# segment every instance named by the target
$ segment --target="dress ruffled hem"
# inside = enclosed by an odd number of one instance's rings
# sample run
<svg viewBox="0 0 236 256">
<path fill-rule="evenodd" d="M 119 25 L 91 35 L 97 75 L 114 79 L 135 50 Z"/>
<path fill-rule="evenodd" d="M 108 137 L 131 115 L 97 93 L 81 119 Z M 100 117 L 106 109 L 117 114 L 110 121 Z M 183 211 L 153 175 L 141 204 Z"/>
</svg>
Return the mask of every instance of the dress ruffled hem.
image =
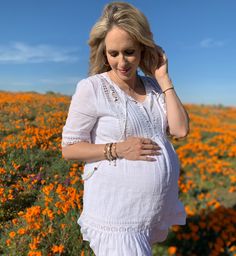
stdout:
<svg viewBox="0 0 236 256">
<path fill-rule="evenodd" d="M 123 227 L 111 226 L 104 226 L 99 224 L 95 225 L 88 221 L 87 222 L 88 218 L 82 214 L 78 220 L 78 224 L 80 225 L 83 238 L 83 240 L 88 241 L 91 248 L 96 256 L 129 256 L 133 255 L 138 256 L 152 256 L 152 245 L 156 243 L 165 241 L 168 235 L 169 228 L 165 228 L 160 229 L 160 226 L 145 227 L 141 228 L 139 227 L 131 227 L 133 226 L 127 228 Z M 186 223 L 183 220 L 179 219 L 179 221 L 174 223 L 182 225 Z"/>
<path fill-rule="evenodd" d="M 133 255 L 138 256 L 152 256 L 152 245 L 159 242 L 163 242 L 167 238 L 168 234 L 169 227 L 172 225 L 185 225 L 185 212 L 179 213 L 173 220 L 168 223 L 161 223 L 154 225 L 150 225 L 150 223 L 135 223 L 124 225 L 117 225 L 110 223 L 105 225 L 102 222 L 96 221 L 83 213 L 80 216 L 77 222 L 80 226 L 82 235 L 84 240 L 89 242 L 91 248 L 94 252 L 96 256 L 129 256 Z"/>
<path fill-rule="evenodd" d="M 138 256 L 150 256 L 152 255 L 151 251 L 151 247 L 147 239 L 146 235 L 142 233 L 132 234 L 126 233 L 128 234 L 111 234 L 104 232 L 98 232 L 92 229 L 87 228 L 83 227 L 82 231 L 84 239 L 85 240 L 89 241 L 91 247 L 96 256 L 129 256 L 133 255 Z"/>
<path fill-rule="evenodd" d="M 127 232 L 123 231 L 119 232 L 99 231 L 96 229 L 90 227 L 83 223 L 84 222 L 79 218 L 78 223 L 81 227 L 81 232 L 83 236 L 83 240 L 89 241 L 90 246 L 96 256 L 129 256 L 133 255 L 138 256 L 152 256 L 152 251 L 149 239 L 149 231 L 143 232 L 144 231 L 138 232 Z"/>
</svg>

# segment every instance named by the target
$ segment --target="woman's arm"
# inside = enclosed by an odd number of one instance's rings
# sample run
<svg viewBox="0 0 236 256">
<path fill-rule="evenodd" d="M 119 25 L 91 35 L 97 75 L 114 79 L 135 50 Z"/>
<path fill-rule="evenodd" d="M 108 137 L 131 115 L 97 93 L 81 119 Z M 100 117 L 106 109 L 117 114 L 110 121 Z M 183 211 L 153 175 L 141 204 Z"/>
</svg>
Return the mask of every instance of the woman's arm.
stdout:
<svg viewBox="0 0 236 256">
<path fill-rule="evenodd" d="M 75 144 L 62 147 L 62 155 L 64 159 L 69 160 L 78 160 L 88 162 L 93 162 L 106 159 L 103 152 L 105 144 L 92 144 L 88 142 L 80 142 Z"/>
<path fill-rule="evenodd" d="M 165 99 L 167 111 L 167 116 L 170 134 L 177 138 L 181 138 L 187 136 L 189 132 L 189 118 L 188 114 L 180 100 L 177 95 L 174 89 L 170 89 L 165 92 Z M 167 88 L 171 88 L 173 86 L 171 81 L 168 76 L 164 78 L 160 79 L 158 79 L 158 82 L 164 92 Z"/>
<path fill-rule="evenodd" d="M 122 142 L 119 142 L 116 144 L 116 152 L 119 158 L 124 158 L 130 160 L 136 160 L 155 161 L 155 158 L 151 157 L 152 156 L 161 154 L 160 152 L 160 148 L 155 142 L 150 139 L 137 137 L 129 137 L 128 139 Z M 62 147 L 62 156 L 67 160 L 78 160 L 88 162 L 93 162 L 102 160 L 106 159 L 104 154 L 104 150 L 105 144 L 95 144 L 87 142 L 79 142 L 73 145 L 69 145 Z M 112 146 L 112 155 L 115 156 L 115 148 Z"/>
<path fill-rule="evenodd" d="M 180 100 L 177 95 L 174 89 L 170 89 L 165 92 L 165 99 L 167 111 L 167 118 L 169 127 L 169 131 L 171 135 L 172 135 L 176 138 L 182 138 L 187 136 L 189 132 L 189 122 L 190 120 L 188 114 Z M 168 61 L 167 57 L 162 48 L 156 45 L 156 54 L 158 54 L 160 60 L 159 64 L 153 71 L 153 75 L 157 81 L 161 88 L 163 92 L 167 89 L 173 87 L 171 80 L 168 73 Z"/>
</svg>

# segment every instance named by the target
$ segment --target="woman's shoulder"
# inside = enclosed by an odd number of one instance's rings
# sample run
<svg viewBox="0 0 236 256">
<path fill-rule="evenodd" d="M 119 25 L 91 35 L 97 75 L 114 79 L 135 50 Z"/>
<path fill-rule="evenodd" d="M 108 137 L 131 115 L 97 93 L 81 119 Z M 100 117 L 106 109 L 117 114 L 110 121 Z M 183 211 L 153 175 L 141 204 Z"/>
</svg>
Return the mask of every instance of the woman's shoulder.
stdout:
<svg viewBox="0 0 236 256">
<path fill-rule="evenodd" d="M 103 74 L 97 74 L 93 75 L 83 78 L 77 82 L 76 90 L 80 90 L 93 91 L 96 95 L 98 92 L 101 88 L 100 84 L 103 77 Z"/>
<path fill-rule="evenodd" d="M 81 79 L 78 83 L 79 87 L 81 85 L 85 86 L 87 85 L 89 87 L 93 87 L 94 90 L 98 90 L 100 86 L 98 86 L 102 83 L 101 82 L 104 78 L 104 73 L 100 73 L 100 74 L 91 75 L 85 78 Z"/>
<path fill-rule="evenodd" d="M 104 77 L 104 73 L 101 73 L 97 74 L 91 75 L 83 79 L 84 80 L 88 82 L 95 82 L 99 81 Z"/>
</svg>

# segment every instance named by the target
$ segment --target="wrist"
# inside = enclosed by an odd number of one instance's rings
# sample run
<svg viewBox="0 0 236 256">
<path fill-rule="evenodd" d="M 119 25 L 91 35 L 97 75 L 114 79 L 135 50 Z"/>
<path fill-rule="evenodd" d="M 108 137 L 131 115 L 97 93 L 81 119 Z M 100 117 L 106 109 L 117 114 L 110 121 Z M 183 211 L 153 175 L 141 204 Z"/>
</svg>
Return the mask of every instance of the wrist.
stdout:
<svg viewBox="0 0 236 256">
<path fill-rule="evenodd" d="M 160 86 L 162 90 L 163 91 L 167 89 L 168 88 L 173 87 L 173 84 L 171 79 L 167 74 L 166 76 L 161 78 L 157 79 L 157 81 Z"/>
<path fill-rule="evenodd" d="M 174 91 L 174 86 L 170 86 L 172 87 L 169 87 L 166 89 L 161 92 L 166 95 L 167 92 Z"/>
<path fill-rule="evenodd" d="M 118 158 L 123 158 L 123 154 L 122 147 L 123 142 L 118 142 L 116 145 L 116 153 Z"/>
</svg>

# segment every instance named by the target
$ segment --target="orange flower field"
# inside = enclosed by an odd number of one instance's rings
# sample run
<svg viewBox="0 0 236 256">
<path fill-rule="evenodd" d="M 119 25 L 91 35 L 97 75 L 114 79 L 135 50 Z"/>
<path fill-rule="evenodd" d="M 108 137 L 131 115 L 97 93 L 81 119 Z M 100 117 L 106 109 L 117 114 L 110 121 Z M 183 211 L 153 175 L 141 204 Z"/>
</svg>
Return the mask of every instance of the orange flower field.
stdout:
<svg viewBox="0 0 236 256">
<path fill-rule="evenodd" d="M 81 176 L 83 169 L 83 163 L 74 161 L 65 161 L 61 155 L 61 138 L 62 128 L 65 122 L 70 101 L 70 97 L 52 93 L 43 94 L 33 93 L 11 93 L 1 91 L 0 97 L 0 255 L 35 256 L 46 256 L 57 255 L 78 256 L 94 255 L 90 249 L 87 242 L 82 241 L 79 226 L 76 222 L 82 209 L 83 183 Z M 190 117 L 190 134 L 186 139 L 172 141 L 180 159 L 181 165 L 179 184 L 180 197 L 186 208 L 188 215 L 187 224 L 183 226 L 173 226 L 166 241 L 153 247 L 153 255 L 200 256 L 210 256 L 225 255 L 236 256 L 236 107 L 185 104 Z"/>
</svg>

